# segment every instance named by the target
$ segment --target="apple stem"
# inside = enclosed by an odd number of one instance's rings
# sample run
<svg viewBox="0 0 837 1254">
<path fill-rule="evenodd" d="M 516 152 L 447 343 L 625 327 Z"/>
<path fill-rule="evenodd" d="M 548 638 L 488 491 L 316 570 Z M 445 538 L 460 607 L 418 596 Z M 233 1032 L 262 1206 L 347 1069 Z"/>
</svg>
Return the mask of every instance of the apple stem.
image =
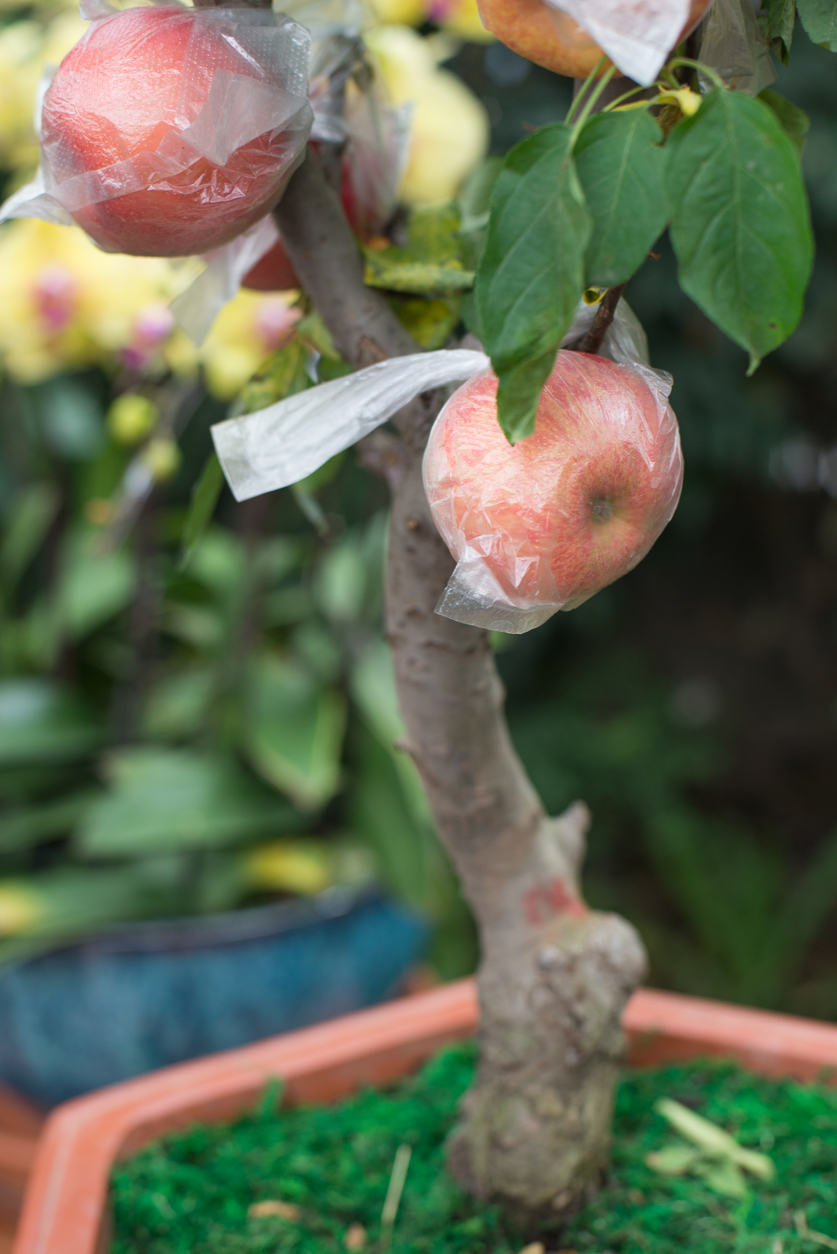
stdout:
<svg viewBox="0 0 837 1254">
<path fill-rule="evenodd" d="M 593 321 L 587 332 L 578 340 L 568 347 L 573 351 L 595 354 L 597 353 L 613 320 L 618 303 L 627 284 L 623 283 L 608 289 L 600 301 Z"/>
</svg>

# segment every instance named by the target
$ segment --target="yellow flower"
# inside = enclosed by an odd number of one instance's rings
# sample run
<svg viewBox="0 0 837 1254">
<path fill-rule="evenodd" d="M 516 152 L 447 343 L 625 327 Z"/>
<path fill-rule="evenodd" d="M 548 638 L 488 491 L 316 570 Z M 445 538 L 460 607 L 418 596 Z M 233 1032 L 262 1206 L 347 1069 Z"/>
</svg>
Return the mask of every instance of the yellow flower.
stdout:
<svg viewBox="0 0 837 1254">
<path fill-rule="evenodd" d="M 165 259 L 130 257 L 100 252 L 79 228 L 54 225 L 35 219 L 18 219 L 0 228 L 0 361 L 14 379 L 26 383 L 38 382 L 59 371 L 112 361 L 119 354 L 131 367 L 140 368 L 151 361 L 171 333 L 175 321 L 166 307 L 175 285 L 173 269 Z"/>
<path fill-rule="evenodd" d="M 368 7 L 377 23 L 388 25 L 392 24 L 416 27 L 428 21 L 436 24 L 465 40 L 487 42 L 494 38 L 482 25 L 476 0 L 369 0 Z"/>
<path fill-rule="evenodd" d="M 393 103 L 397 105 L 412 104 L 409 156 L 400 191 L 401 200 L 410 205 L 430 205 L 444 203 L 455 196 L 466 178 L 481 161 L 487 150 L 489 127 L 487 115 L 481 103 L 459 78 L 437 67 L 431 43 L 406 26 L 379 26 L 366 33 L 366 41 L 375 58 Z"/>
<path fill-rule="evenodd" d="M 237 395 L 267 357 L 291 338 L 301 314 L 293 305 L 296 293 L 260 293 L 242 289 L 219 313 L 199 353 L 208 387 L 220 399 L 230 399 Z"/>
<path fill-rule="evenodd" d="M 0 162 L 10 169 L 32 171 L 37 164 L 38 150 L 34 127 L 34 109 L 38 84 L 46 65 L 59 63 L 80 38 L 89 25 L 75 13 L 64 12 L 58 15 L 45 30 L 39 22 L 32 20 L 14 22 L 0 31 Z"/>
<path fill-rule="evenodd" d="M 382 24 L 400 24 L 412 26 L 420 26 L 426 19 L 426 0 L 369 0 L 369 7 L 375 19 Z"/>
<path fill-rule="evenodd" d="M 479 42 L 491 42 L 495 38 L 483 26 L 476 0 L 430 0 L 426 5 L 427 18 L 445 29 L 465 40 Z"/>
<path fill-rule="evenodd" d="M 12 936 L 25 932 L 38 922 L 43 912 L 42 905 L 37 896 L 21 884 L 8 880 L 0 882 L 0 938 Z"/>
<path fill-rule="evenodd" d="M 331 858 L 325 849 L 313 842 L 297 841 L 284 839 L 257 846 L 249 851 L 244 858 L 244 870 L 247 881 L 255 888 L 266 890 L 280 890 L 303 894 L 313 894 L 324 890 L 332 881 Z"/>
</svg>

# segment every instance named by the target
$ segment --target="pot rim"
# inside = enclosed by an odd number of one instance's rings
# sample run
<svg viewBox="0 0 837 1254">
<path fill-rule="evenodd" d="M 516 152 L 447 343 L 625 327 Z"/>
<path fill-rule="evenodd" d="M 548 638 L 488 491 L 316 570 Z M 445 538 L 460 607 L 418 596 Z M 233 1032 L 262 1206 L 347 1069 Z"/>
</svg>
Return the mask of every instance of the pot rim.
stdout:
<svg viewBox="0 0 837 1254">
<path fill-rule="evenodd" d="M 253 1104 L 269 1079 L 281 1076 L 290 1101 L 331 1101 L 366 1083 L 387 1083 L 409 1072 L 442 1046 L 475 1033 L 478 1027 L 476 981 L 467 979 L 258 1043 L 164 1069 L 62 1104 L 50 1115 L 39 1144 L 13 1254 L 104 1254 L 107 1248 L 107 1194 L 113 1163 L 163 1133 L 199 1121 L 225 1121 Z M 760 1073 L 837 1083 L 837 1025 L 643 988 L 630 999 L 622 1020 L 630 1041 L 629 1062 L 642 1066 L 713 1056 L 731 1058 Z"/>
</svg>

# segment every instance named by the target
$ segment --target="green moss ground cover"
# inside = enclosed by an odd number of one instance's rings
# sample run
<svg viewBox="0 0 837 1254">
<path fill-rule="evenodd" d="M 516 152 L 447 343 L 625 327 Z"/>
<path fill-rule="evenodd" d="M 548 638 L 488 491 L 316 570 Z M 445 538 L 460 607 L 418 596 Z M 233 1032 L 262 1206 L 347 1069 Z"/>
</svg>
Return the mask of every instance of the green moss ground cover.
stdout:
<svg viewBox="0 0 837 1254">
<path fill-rule="evenodd" d="M 480 1205 L 464 1195 L 445 1173 L 444 1142 L 474 1067 L 474 1047 L 465 1045 L 440 1054 L 416 1076 L 385 1091 L 364 1091 L 335 1107 L 277 1109 L 276 1093 L 268 1094 L 256 1111 L 229 1125 L 198 1126 L 155 1143 L 118 1168 L 114 1176 L 115 1237 L 111 1254 L 343 1254 L 352 1224 L 365 1228 L 367 1254 L 515 1254 L 538 1235 L 509 1228 L 496 1207 Z M 704 1064 L 626 1073 L 618 1092 L 612 1172 L 597 1200 L 562 1233 L 540 1234 L 547 1249 L 595 1254 L 811 1254 L 837 1248 L 837 1090 L 759 1078 L 728 1064 Z M 744 1197 L 727 1197 L 712 1190 L 701 1176 L 663 1176 L 646 1165 L 646 1156 L 680 1140 L 653 1106 L 660 1097 L 673 1098 L 734 1134 L 741 1145 L 767 1153 L 776 1167 L 775 1179 L 767 1183 L 750 1177 Z M 413 1149 L 393 1229 L 381 1227 L 381 1215 L 398 1149 L 405 1144 Z M 248 1214 L 253 1204 L 274 1199 L 299 1209 L 296 1219 Z"/>
</svg>

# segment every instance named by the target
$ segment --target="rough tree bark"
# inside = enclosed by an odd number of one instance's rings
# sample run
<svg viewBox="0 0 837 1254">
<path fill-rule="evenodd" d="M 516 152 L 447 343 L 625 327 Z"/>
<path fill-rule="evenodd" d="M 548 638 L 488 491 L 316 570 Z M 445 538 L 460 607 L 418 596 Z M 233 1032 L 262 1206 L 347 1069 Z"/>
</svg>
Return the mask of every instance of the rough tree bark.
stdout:
<svg viewBox="0 0 837 1254">
<path fill-rule="evenodd" d="M 617 916 L 590 911 L 580 896 L 578 877 L 589 813 L 579 802 L 558 819 L 547 817 L 511 744 L 503 712 L 504 695 L 486 633 L 433 613 L 454 564 L 430 517 L 421 481 L 421 457 L 439 399 L 425 396 L 395 417 L 401 444 L 390 480 L 393 491 L 387 579 L 387 626 L 409 750 L 421 774 L 442 840 L 449 851 L 478 922 L 482 951 L 479 984 L 481 1018 L 479 1071 L 450 1145 L 449 1162 L 456 1176 L 476 1195 L 497 1199 L 528 1221 L 571 1213 L 594 1189 L 607 1162 L 614 1083 L 623 1048 L 620 1012 L 644 971 L 644 951 L 633 928 Z M 354 366 L 415 350 L 415 346 L 379 294 L 363 286 L 361 260 L 338 203 L 311 156 L 294 177 L 275 214 L 290 258 L 341 351 Z"/>
</svg>

